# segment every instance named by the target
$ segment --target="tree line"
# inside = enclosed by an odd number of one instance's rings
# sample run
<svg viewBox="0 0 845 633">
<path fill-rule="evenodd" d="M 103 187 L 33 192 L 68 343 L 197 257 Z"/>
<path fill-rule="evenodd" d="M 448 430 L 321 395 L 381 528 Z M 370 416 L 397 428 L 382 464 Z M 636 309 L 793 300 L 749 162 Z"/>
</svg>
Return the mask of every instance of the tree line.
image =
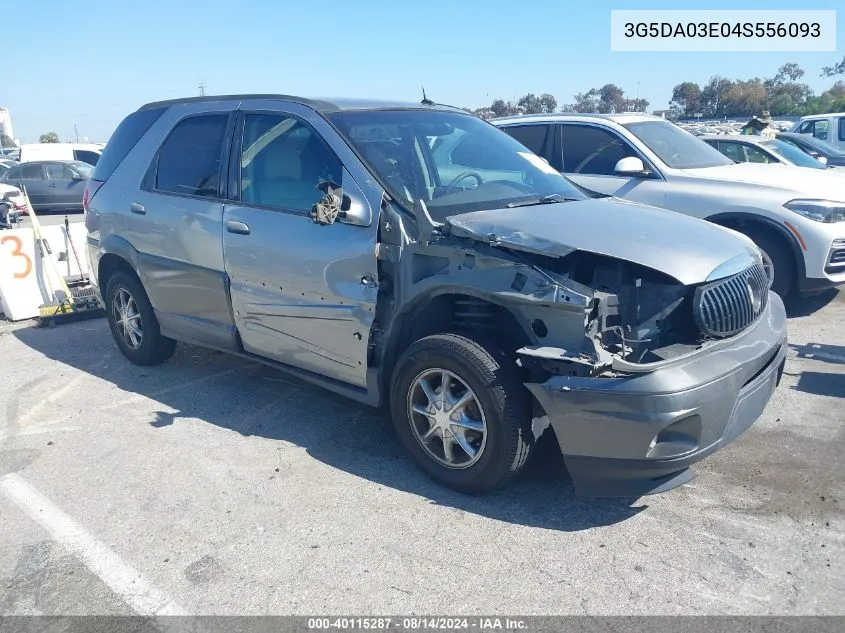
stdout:
<svg viewBox="0 0 845 633">
<path fill-rule="evenodd" d="M 799 116 L 845 110 L 845 81 L 839 80 L 818 96 L 806 83 L 800 81 L 806 72 L 797 64 L 792 62 L 782 65 L 774 76 L 769 78 L 731 79 L 718 75 L 714 76 L 703 86 L 691 81 L 682 82 L 673 88 L 668 118 L 688 118 L 699 114 L 706 118 L 721 118 L 731 116 L 751 116 L 768 110 L 772 116 Z M 645 112 L 649 105 L 649 100 L 627 96 L 622 87 L 611 83 L 573 95 L 573 101 L 559 106 L 556 98 L 551 93 L 528 94 L 515 101 L 496 99 L 488 106 L 468 110 L 485 119 L 521 114 L 562 112 L 611 113 L 628 111 Z M 822 68 L 821 77 L 837 77 L 845 74 L 845 56 L 841 62 Z"/>
</svg>

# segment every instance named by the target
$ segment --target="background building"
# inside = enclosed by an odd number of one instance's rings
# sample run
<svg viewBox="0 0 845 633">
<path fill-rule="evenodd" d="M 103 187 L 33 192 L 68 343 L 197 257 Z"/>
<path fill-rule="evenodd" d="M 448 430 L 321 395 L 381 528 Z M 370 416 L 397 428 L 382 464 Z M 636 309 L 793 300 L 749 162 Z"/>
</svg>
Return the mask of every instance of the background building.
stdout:
<svg viewBox="0 0 845 633">
<path fill-rule="evenodd" d="M 6 108 L 0 108 L 0 134 L 11 139 L 15 139 L 14 135 L 10 111 Z"/>
</svg>

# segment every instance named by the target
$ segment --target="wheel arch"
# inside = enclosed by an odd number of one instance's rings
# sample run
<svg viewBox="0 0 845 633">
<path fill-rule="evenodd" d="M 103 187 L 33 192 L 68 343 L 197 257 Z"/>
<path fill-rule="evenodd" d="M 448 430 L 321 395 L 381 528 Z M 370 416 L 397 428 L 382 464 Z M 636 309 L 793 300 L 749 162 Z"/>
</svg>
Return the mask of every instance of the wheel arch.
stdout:
<svg viewBox="0 0 845 633">
<path fill-rule="evenodd" d="M 143 280 L 138 263 L 138 253 L 126 239 L 113 235 L 109 235 L 100 242 L 96 274 L 97 281 L 101 294 L 105 295 L 110 278 L 119 270 L 127 272 L 139 279 L 143 286 Z"/>
<path fill-rule="evenodd" d="M 766 231 L 775 236 L 786 245 L 793 261 L 798 279 L 806 278 L 806 271 L 804 257 L 802 248 L 795 236 L 781 223 L 773 219 L 764 216 L 736 212 L 732 213 L 722 213 L 709 216 L 704 219 L 718 225 L 735 230 L 744 234 L 750 227 Z"/>
<path fill-rule="evenodd" d="M 384 355 L 382 361 L 382 387 L 388 390 L 395 365 L 402 353 L 415 341 L 433 334 L 455 332 L 476 340 L 480 335 L 495 335 L 495 341 L 503 347 L 505 352 L 512 352 L 532 341 L 528 331 L 515 313 L 489 295 L 471 288 L 440 287 L 421 293 L 405 304 L 400 312 L 391 320 L 391 326 L 387 333 Z"/>
</svg>

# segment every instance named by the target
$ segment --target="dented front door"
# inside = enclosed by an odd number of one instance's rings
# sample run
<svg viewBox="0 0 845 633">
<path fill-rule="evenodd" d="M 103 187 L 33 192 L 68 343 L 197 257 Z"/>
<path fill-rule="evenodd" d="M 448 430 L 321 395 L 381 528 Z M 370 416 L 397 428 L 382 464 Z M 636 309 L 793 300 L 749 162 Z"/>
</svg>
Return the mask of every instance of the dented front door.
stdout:
<svg viewBox="0 0 845 633">
<path fill-rule="evenodd" d="M 224 205 L 224 254 L 236 326 L 247 351 L 358 386 L 366 386 L 367 352 L 377 293 L 375 252 L 377 223 L 374 219 L 367 227 L 336 222 L 329 225 L 317 225 L 308 214 L 323 193 L 316 186 L 327 179 L 353 190 L 355 183 L 340 158 L 348 148 L 339 145 L 327 123 L 309 108 L 288 103 L 284 110 L 244 111 L 238 120 L 230 178 L 230 191 L 237 200 Z"/>
</svg>

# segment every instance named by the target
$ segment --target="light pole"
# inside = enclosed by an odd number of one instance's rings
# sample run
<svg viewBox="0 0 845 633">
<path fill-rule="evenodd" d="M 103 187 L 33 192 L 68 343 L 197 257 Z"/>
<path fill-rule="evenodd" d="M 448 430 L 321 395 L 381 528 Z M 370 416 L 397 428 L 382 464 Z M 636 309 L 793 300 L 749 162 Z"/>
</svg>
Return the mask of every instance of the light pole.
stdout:
<svg viewBox="0 0 845 633">
<path fill-rule="evenodd" d="M 74 129 L 75 133 L 76 143 L 79 143 L 79 139 L 78 128 L 77 124 L 74 124 Z"/>
<path fill-rule="evenodd" d="M 641 104 L 640 103 L 640 83 L 638 80 L 637 85 L 637 107 L 639 108 Z"/>
</svg>

